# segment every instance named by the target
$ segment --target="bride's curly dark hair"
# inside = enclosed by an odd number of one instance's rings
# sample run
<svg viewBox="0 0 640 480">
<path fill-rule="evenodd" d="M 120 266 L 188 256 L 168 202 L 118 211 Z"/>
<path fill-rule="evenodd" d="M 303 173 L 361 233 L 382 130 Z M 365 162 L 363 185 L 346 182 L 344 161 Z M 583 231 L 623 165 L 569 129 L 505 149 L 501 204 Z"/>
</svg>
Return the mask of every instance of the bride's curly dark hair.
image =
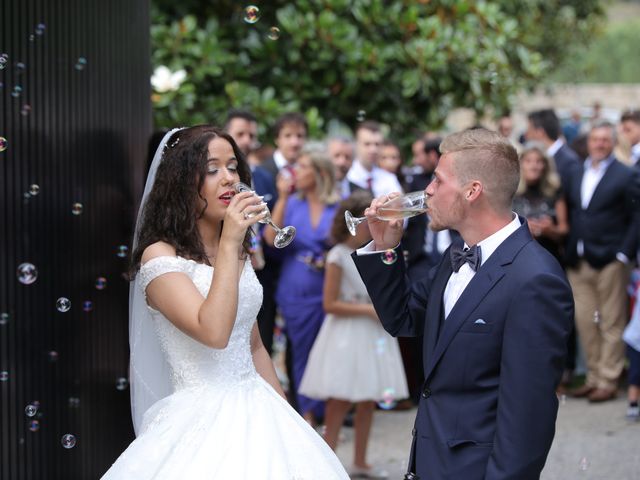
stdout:
<svg viewBox="0 0 640 480">
<path fill-rule="evenodd" d="M 197 226 L 197 220 L 202 217 L 207 206 L 207 202 L 200 194 L 207 173 L 208 157 L 208 147 L 211 140 L 218 137 L 227 140 L 232 147 L 238 163 L 237 170 L 241 182 L 251 185 L 251 171 L 242 153 L 231 136 L 212 126 L 200 125 L 176 131 L 166 143 L 162 159 L 157 169 L 154 184 L 145 204 L 138 236 L 138 243 L 132 255 L 130 272 L 133 277 L 139 268 L 143 252 L 150 245 L 159 241 L 165 242 L 175 247 L 177 255 L 203 263 L 209 264 Z M 248 254 L 251 232 L 249 228 L 243 244 L 243 251 Z M 199 209 L 199 200 L 204 201 L 205 206 Z"/>
</svg>

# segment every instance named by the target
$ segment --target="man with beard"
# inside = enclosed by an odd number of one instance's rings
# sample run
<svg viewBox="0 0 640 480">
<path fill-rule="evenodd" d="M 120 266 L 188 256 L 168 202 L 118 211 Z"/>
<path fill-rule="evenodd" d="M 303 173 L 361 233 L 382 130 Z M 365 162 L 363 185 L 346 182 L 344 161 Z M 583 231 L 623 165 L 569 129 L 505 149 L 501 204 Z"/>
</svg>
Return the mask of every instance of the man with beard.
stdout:
<svg viewBox="0 0 640 480">
<path fill-rule="evenodd" d="M 553 440 L 558 403 L 555 391 L 563 370 L 567 338 L 573 317 L 573 297 L 564 273 L 556 259 L 532 239 L 525 219 L 511 212 L 511 205 L 519 180 L 519 165 L 517 153 L 509 141 L 497 133 L 480 128 L 449 135 L 441 144 L 442 155 L 426 192 L 431 226 L 434 230 L 455 229 L 462 235 L 445 253 L 441 262 L 421 280 L 412 282 L 406 277 L 400 242 L 403 231 L 401 220 L 383 221 L 376 217 L 378 209 L 387 199 L 387 195 L 376 198 L 365 212 L 373 241 L 352 254 L 384 328 L 394 336 L 424 336 L 423 346 L 425 378 L 413 432 L 413 442 L 407 479 L 538 479 Z"/>
</svg>

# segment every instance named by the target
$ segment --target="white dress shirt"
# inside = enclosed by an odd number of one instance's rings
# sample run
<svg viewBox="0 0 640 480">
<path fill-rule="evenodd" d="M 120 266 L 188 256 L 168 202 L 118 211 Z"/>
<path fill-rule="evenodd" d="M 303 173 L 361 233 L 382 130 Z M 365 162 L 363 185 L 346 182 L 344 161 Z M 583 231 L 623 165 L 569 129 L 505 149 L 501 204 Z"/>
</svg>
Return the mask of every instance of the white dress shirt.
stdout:
<svg viewBox="0 0 640 480">
<path fill-rule="evenodd" d="M 273 158 L 275 163 L 279 170 L 288 165 L 289 163 L 280 150 L 277 149 L 273 154 Z"/>
<path fill-rule="evenodd" d="M 458 272 L 453 272 L 448 281 L 444 293 L 444 298 L 445 320 L 476 273 L 469 265 L 466 261 Z M 514 219 L 504 227 L 477 244 L 481 250 L 481 267 L 502 243 L 521 226 L 518 216 L 514 213 Z M 464 247 L 469 248 L 465 243 Z"/>
<path fill-rule="evenodd" d="M 637 165 L 640 160 L 640 143 L 636 143 L 638 144 L 633 145 L 631 149 L 630 161 L 632 166 Z"/>
<path fill-rule="evenodd" d="M 551 146 L 549 146 L 546 152 L 548 157 L 554 157 L 555 155 L 558 151 L 564 144 L 564 140 L 562 138 L 558 138 Z"/>
<path fill-rule="evenodd" d="M 362 164 L 356 159 L 353 163 L 347 175 L 347 180 L 365 189 L 368 189 L 368 179 L 371 178 L 371 187 L 374 197 L 378 197 L 393 192 L 403 192 L 402 188 L 396 176 L 395 175 L 374 165 L 371 171 L 366 170 Z"/>
<path fill-rule="evenodd" d="M 453 272 L 448 281 L 444 293 L 444 298 L 445 318 L 447 317 L 463 292 L 476 273 L 469 265 L 465 262 L 458 272 Z M 512 221 L 504 227 L 477 244 L 481 249 L 481 267 L 503 242 L 522 225 L 518 216 L 514 213 L 514 217 Z M 363 247 L 356 250 L 356 255 L 379 254 L 385 251 L 374 250 L 374 242 L 372 241 Z"/>
</svg>

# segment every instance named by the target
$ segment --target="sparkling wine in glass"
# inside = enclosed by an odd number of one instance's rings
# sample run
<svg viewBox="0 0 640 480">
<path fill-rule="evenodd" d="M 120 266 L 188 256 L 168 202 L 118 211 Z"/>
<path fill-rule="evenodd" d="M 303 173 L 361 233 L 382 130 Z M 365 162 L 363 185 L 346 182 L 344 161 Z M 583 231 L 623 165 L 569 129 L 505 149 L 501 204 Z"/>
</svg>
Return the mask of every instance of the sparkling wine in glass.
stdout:
<svg viewBox="0 0 640 480">
<path fill-rule="evenodd" d="M 388 221 L 409 218 L 424 213 L 427 209 L 427 197 L 425 192 L 421 190 L 402 195 L 389 200 L 378 208 L 377 218 L 384 221 Z M 354 217 L 348 209 L 345 213 L 345 221 L 351 235 L 355 236 L 357 225 L 365 221 L 367 217 Z"/>
<path fill-rule="evenodd" d="M 274 224 L 271 218 L 270 211 L 266 205 L 265 208 L 261 213 L 266 214 L 265 218 L 259 221 L 260 223 L 267 224 L 277 231 L 274 241 L 274 246 L 278 248 L 283 248 L 290 244 L 294 238 L 297 230 L 292 226 L 288 226 L 281 228 Z M 241 182 L 239 182 L 233 185 L 234 190 L 239 193 L 246 192 L 251 192 L 256 193 L 249 186 Z M 252 214 L 248 216 L 253 216 L 256 214 Z"/>
</svg>

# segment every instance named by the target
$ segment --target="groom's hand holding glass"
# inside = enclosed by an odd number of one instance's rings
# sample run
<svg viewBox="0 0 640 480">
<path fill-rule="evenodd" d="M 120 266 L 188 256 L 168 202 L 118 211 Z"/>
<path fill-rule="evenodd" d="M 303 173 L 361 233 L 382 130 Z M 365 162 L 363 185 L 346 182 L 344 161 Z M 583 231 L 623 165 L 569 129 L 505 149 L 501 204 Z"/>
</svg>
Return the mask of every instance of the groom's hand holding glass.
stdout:
<svg viewBox="0 0 640 480">
<path fill-rule="evenodd" d="M 378 251 L 392 249 L 398 246 L 402 238 L 404 231 L 404 218 L 407 215 L 398 215 L 398 218 L 390 218 L 389 213 L 385 211 L 385 204 L 389 204 L 390 201 L 397 198 L 408 197 L 399 192 L 393 192 L 374 199 L 369 208 L 366 209 L 364 213 L 368 223 L 370 233 L 374 243 L 374 250 Z M 414 191 L 412 194 L 418 193 Z"/>
</svg>

